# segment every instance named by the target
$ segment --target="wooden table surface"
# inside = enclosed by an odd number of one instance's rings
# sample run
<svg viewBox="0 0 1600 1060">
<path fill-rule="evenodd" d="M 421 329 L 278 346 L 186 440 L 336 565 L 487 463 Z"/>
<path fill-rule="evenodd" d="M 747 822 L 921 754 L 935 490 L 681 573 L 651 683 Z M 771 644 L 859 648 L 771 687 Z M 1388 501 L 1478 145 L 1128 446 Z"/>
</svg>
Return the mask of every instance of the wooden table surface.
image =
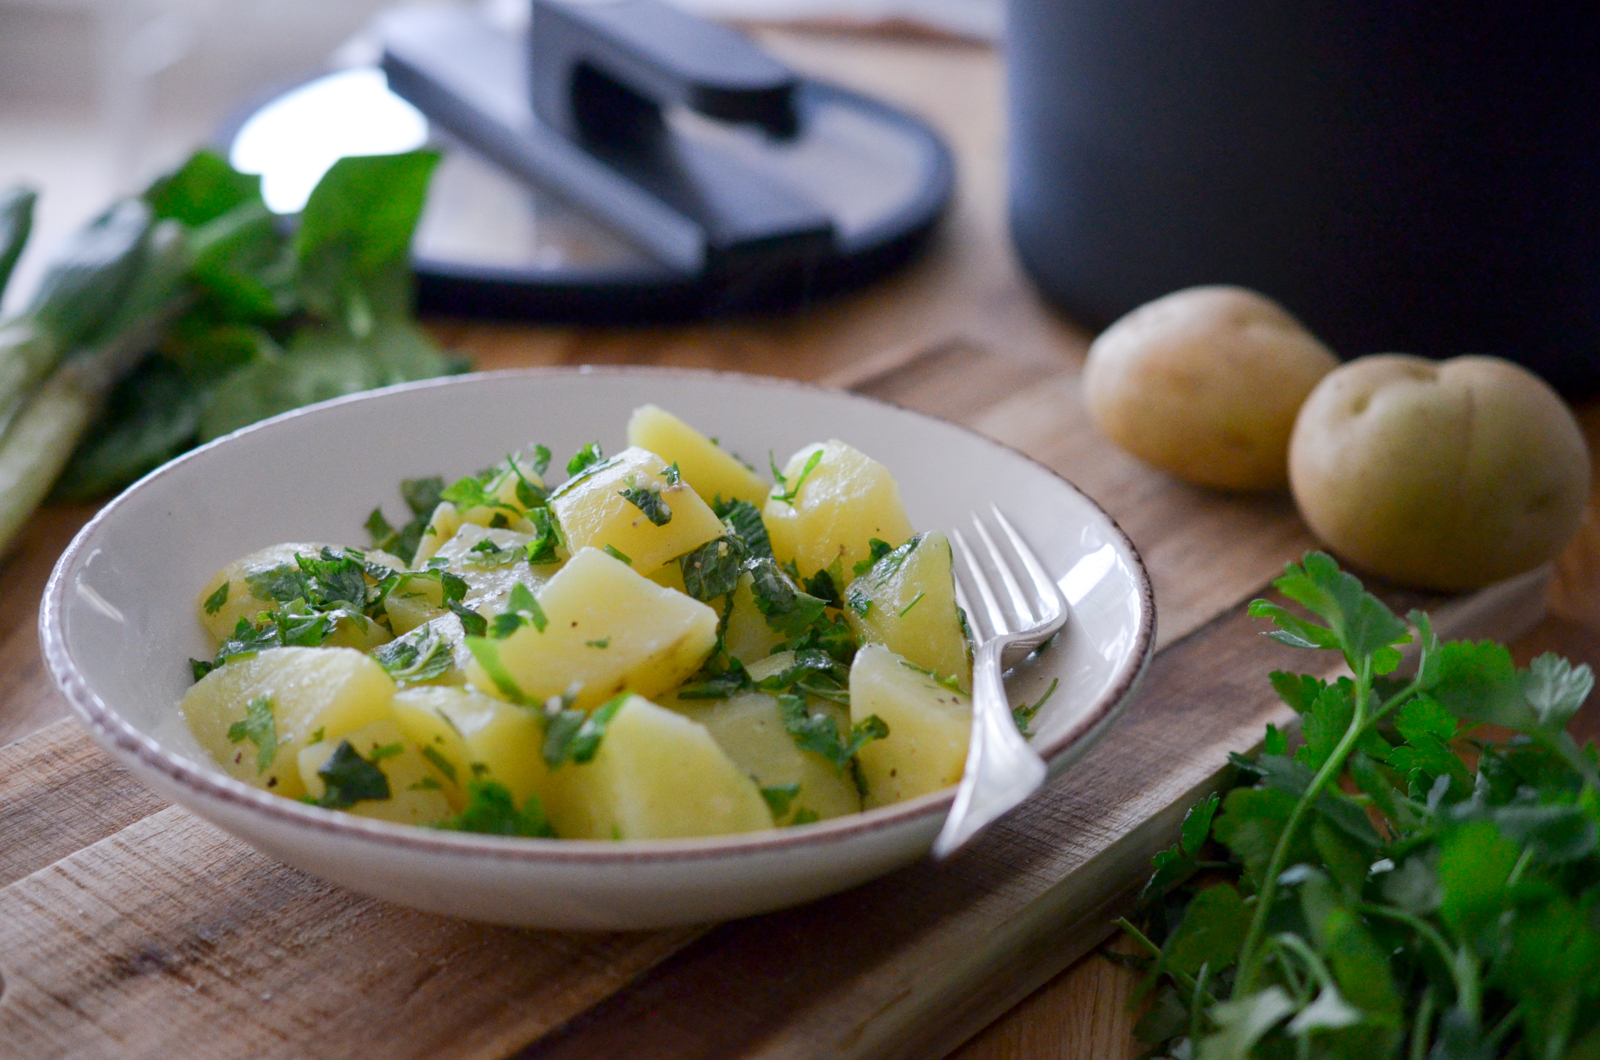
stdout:
<svg viewBox="0 0 1600 1060">
<path fill-rule="evenodd" d="M 974 342 L 1021 371 L 1072 372 L 1080 363 L 1090 335 L 1045 307 L 1023 277 L 1010 248 L 1005 229 L 1002 70 L 996 53 L 980 45 L 771 30 L 760 33 L 763 44 L 800 70 L 850 85 L 919 113 L 941 129 L 956 153 L 958 172 L 957 201 L 928 254 L 907 270 L 865 291 L 780 318 L 654 328 L 590 329 L 433 321 L 439 338 L 474 355 L 481 369 L 550 364 L 617 363 L 707 367 L 812 379 L 837 379 L 906 349 Z M 1080 960 L 952 1054 L 962 1060 L 1113 1060 L 1140 1052 L 1131 1035 L 1133 977 L 1100 956 Z M 0 745 L 24 736 L 66 713 L 65 701 L 45 688 L 34 630 L 38 597 L 55 558 L 92 509 L 47 509 L 0 565 Z M 1590 664 L 1600 663 L 1600 520 L 1593 503 L 1584 526 L 1556 567 L 1550 617 L 1515 645 L 1522 658 L 1549 648 Z M 1592 449 L 1600 437 L 1600 404 L 1579 409 Z M 1082 411 L 1062 405 L 1062 423 L 1082 420 Z"/>
</svg>

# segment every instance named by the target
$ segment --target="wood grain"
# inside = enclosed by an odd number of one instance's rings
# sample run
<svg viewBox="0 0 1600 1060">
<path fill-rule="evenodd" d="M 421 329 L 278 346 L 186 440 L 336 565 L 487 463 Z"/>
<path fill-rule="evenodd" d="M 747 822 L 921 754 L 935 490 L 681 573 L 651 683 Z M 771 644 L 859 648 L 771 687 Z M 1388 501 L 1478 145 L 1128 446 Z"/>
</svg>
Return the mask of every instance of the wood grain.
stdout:
<svg viewBox="0 0 1600 1060">
<path fill-rule="evenodd" d="M 201 1043 L 208 1058 L 400 1058 L 442 1056 L 496 1060 L 612 993 L 693 937 L 694 931 L 575 935 L 489 927 L 407 911 L 337 888 L 266 858 L 178 807 L 168 807 L 0 890 L 0 1057 L 39 1060 L 49 1057 L 163 1058 Z"/>
</svg>

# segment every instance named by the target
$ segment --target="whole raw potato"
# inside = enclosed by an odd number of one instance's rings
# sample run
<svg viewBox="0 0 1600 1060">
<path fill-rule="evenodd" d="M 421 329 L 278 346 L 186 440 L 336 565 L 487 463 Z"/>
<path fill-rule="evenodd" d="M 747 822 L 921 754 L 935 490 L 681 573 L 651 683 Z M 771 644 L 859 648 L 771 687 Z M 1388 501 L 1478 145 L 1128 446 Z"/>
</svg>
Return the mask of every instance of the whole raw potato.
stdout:
<svg viewBox="0 0 1600 1060">
<path fill-rule="evenodd" d="M 1438 363 L 1410 355 L 1384 354 L 1356 359 L 1327 376 L 1306 400 L 1295 425 L 1290 452 L 1291 487 L 1299 509 L 1315 534 L 1351 563 L 1399 583 L 1443 590 L 1469 590 L 1528 570 L 1550 559 L 1576 531 L 1589 495 L 1590 460 L 1585 441 L 1570 410 L 1547 384 L 1524 368 L 1497 358 L 1469 355 Z"/>
<path fill-rule="evenodd" d="M 1233 490 L 1273 490 L 1287 485 L 1287 444 L 1299 406 L 1318 381 L 1339 364 L 1336 356 L 1278 304 L 1255 292 L 1239 287 L 1205 286 L 1178 291 L 1141 306 L 1112 324 L 1090 347 L 1083 380 L 1087 408 L 1096 425 L 1119 446 L 1148 463 L 1196 484 Z"/>
</svg>

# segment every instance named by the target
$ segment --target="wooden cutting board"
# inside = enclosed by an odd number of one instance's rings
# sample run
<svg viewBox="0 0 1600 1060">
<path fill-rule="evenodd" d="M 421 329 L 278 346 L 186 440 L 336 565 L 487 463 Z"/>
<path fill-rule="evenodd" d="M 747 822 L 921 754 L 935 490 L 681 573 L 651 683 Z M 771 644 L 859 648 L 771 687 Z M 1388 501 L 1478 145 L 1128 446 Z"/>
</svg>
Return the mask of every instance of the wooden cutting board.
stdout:
<svg viewBox="0 0 1600 1060">
<path fill-rule="evenodd" d="M 920 863 L 866 886 L 803 908 L 711 928 L 634 934 L 582 935 L 497 928 L 433 917 L 365 898 L 278 864 L 144 790 L 65 720 L 0 750 L 0 1057 L 205 1057 L 658 1058 L 936 1057 L 951 1049 L 1102 939 L 1190 803 L 1220 783 L 1227 752 L 1252 747 L 1267 720 L 1286 721 L 1265 679 L 1268 670 L 1320 662 L 1264 639 L 1243 605 L 1312 543 L 1286 498 L 1235 499 L 1190 489 L 1140 466 L 1093 433 L 1078 410 L 1075 368 L 1017 362 L 960 339 L 883 356 L 831 381 L 965 423 L 1048 463 L 1102 502 L 1142 550 L 1157 591 L 1159 652 L 1125 717 L 1085 761 L 945 864 Z M 1397 597 L 1396 604 L 1430 607 L 1447 635 L 1514 637 L 1544 613 L 1544 576 L 1540 574 L 1457 600 Z M 13 600 L 0 607 L 0 726 L 60 709 L 35 659 L 20 646 L 29 634 Z"/>
</svg>

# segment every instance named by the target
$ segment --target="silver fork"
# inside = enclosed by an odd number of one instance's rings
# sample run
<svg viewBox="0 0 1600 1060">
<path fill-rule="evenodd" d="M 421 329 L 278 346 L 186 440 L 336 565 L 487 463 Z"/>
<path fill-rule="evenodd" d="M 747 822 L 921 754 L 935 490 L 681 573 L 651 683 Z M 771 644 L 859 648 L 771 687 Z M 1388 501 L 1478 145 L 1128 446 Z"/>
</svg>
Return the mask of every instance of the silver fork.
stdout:
<svg viewBox="0 0 1600 1060">
<path fill-rule="evenodd" d="M 1068 602 L 1038 559 L 1000 510 L 991 504 L 991 513 L 1009 547 L 1010 560 L 976 512 L 971 520 L 1009 602 L 1009 611 L 999 598 L 990 578 L 958 529 L 949 534 L 958 558 L 955 582 L 957 601 L 968 616 L 975 640 L 972 730 L 964 770 L 951 810 L 931 850 L 935 858 L 947 857 L 992 821 L 1021 802 L 1044 782 L 1046 765 L 1018 731 L 1003 683 L 1003 671 L 1059 631 L 1069 619 Z M 983 604 L 981 610 L 972 607 L 962 582 L 969 581 Z M 1012 570 L 1019 565 L 1027 577 L 1021 583 Z"/>
</svg>

